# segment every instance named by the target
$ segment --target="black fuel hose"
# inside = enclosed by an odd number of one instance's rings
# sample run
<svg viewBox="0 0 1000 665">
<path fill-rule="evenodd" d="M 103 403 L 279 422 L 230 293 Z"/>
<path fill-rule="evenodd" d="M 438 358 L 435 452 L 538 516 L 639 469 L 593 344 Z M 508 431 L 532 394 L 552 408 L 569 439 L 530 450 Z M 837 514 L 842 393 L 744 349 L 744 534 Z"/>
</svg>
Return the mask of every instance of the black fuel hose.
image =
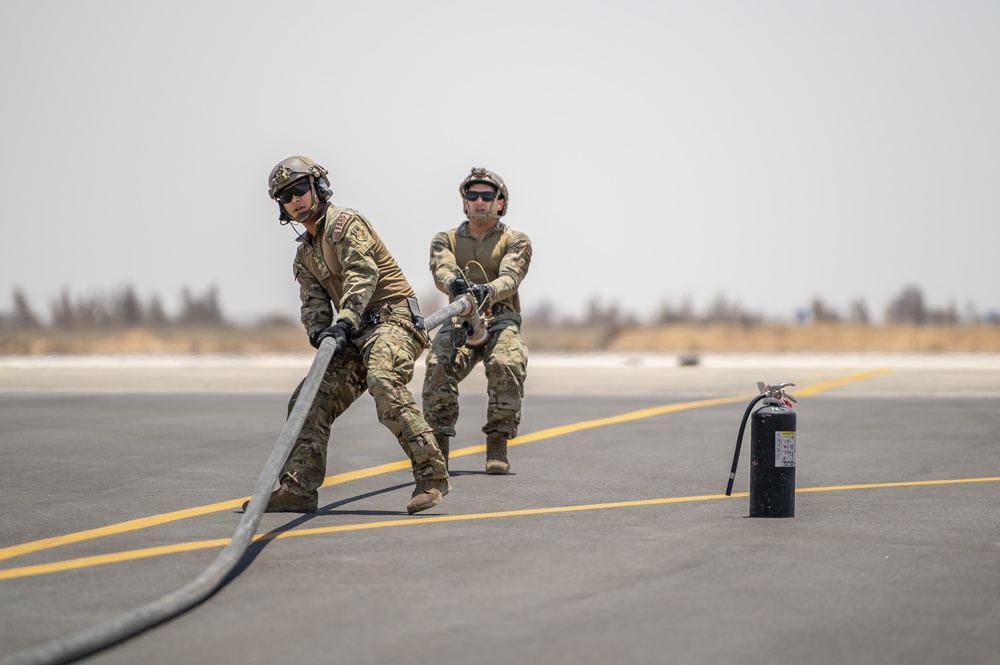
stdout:
<svg viewBox="0 0 1000 665">
<path fill-rule="evenodd" d="M 327 338 L 321 343 L 299 395 L 274 448 L 258 480 L 246 510 L 232 539 L 206 569 L 195 579 L 185 586 L 154 601 L 105 622 L 21 652 L 0 660 L 0 665 L 54 665 L 68 663 L 116 644 L 182 613 L 205 600 L 217 590 L 245 553 L 255 534 L 269 497 L 296 440 L 317 392 L 329 362 L 338 349 L 333 338 Z"/>
<path fill-rule="evenodd" d="M 297 439 L 330 361 L 338 349 L 333 338 L 326 338 L 321 344 L 277 443 L 260 475 L 246 510 L 233 537 L 216 558 L 197 578 L 182 588 L 138 608 L 91 627 L 0 659 L 0 665 L 59 665 L 71 662 L 121 642 L 178 615 L 199 604 L 216 592 L 244 555 L 254 536 L 272 490 Z M 424 327 L 429 332 L 452 317 L 464 315 L 475 308 L 470 296 L 464 295 L 447 306 L 425 318 Z"/>
</svg>

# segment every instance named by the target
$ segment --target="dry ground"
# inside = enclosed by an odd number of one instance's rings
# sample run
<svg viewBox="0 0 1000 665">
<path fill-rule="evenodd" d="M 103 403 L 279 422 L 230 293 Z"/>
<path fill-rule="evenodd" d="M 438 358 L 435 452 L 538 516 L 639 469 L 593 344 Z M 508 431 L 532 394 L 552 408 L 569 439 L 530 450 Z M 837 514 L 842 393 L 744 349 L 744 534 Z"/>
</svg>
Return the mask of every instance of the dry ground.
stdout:
<svg viewBox="0 0 1000 665">
<path fill-rule="evenodd" d="M 526 342 L 531 350 L 583 352 L 591 351 L 728 352 L 762 352 L 785 351 L 822 352 L 1000 352 L 1000 326 L 865 326 L 849 324 L 769 325 L 750 327 L 715 325 L 676 325 L 618 330 L 597 326 L 584 327 L 538 328 L 528 324 L 523 328 Z M 162 329 L 133 329 L 113 331 L 0 331 L 0 355 L 145 353 L 162 354 L 187 353 L 244 353 L 309 351 L 310 347 L 302 330 L 296 327 L 232 328 L 191 328 L 169 327 Z"/>
<path fill-rule="evenodd" d="M 866 326 L 850 324 L 813 324 L 801 325 L 745 327 L 731 326 L 675 326 L 652 328 L 637 328 L 623 331 L 611 340 L 608 350 L 629 351 L 767 352 L 771 351 L 862 352 L 874 351 L 897 352 L 1000 352 L 1000 326 Z"/>
</svg>

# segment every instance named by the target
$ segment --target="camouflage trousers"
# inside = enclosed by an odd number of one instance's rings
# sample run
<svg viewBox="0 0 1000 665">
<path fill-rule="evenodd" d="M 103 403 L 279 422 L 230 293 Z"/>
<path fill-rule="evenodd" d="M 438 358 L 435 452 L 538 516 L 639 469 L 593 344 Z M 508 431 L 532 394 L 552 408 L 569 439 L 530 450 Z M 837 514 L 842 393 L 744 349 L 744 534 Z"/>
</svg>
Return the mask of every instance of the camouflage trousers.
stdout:
<svg viewBox="0 0 1000 665">
<path fill-rule="evenodd" d="M 518 324 L 508 321 L 491 327 L 491 340 L 481 348 L 462 347 L 452 350 L 450 343 L 450 327 L 443 329 L 435 336 L 431 350 L 426 359 L 426 371 L 422 392 L 423 414 L 436 436 L 456 436 L 455 428 L 459 415 L 459 383 L 469 375 L 477 363 L 482 362 L 487 380 L 487 419 L 482 429 L 483 433 L 500 432 L 514 439 L 521 417 L 521 405 L 528 358 L 527 348 L 522 341 Z"/>
<path fill-rule="evenodd" d="M 407 386 L 412 377 L 416 360 L 423 351 L 423 340 L 391 319 L 365 332 L 332 358 L 280 479 L 282 487 L 295 494 L 306 495 L 316 491 L 322 484 L 326 473 L 327 451 L 332 423 L 367 390 L 374 398 L 379 421 L 393 433 L 411 462 L 415 480 L 448 478 L 445 460 L 428 425 Z M 290 399 L 288 409 L 290 414 L 302 387 L 301 382 Z"/>
</svg>

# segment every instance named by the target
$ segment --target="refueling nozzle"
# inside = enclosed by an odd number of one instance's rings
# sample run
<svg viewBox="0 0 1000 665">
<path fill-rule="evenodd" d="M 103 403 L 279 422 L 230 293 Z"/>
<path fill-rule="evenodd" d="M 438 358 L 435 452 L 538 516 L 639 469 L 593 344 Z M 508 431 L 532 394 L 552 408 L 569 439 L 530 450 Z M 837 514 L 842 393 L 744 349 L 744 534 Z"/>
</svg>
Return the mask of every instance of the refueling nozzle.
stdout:
<svg viewBox="0 0 1000 665">
<path fill-rule="evenodd" d="M 458 321 L 458 325 L 464 330 L 467 336 L 464 345 L 474 349 L 484 346 L 490 340 L 490 334 L 487 328 L 484 314 L 478 311 L 474 297 L 467 293 L 459 296 L 453 301 L 453 305 L 461 303 L 462 307 L 455 317 Z"/>
<path fill-rule="evenodd" d="M 466 317 L 459 317 L 462 325 L 468 334 L 466 345 L 471 348 L 478 348 L 483 346 L 489 342 L 490 338 L 490 333 L 486 326 L 484 314 L 478 312 L 474 312 Z"/>
</svg>

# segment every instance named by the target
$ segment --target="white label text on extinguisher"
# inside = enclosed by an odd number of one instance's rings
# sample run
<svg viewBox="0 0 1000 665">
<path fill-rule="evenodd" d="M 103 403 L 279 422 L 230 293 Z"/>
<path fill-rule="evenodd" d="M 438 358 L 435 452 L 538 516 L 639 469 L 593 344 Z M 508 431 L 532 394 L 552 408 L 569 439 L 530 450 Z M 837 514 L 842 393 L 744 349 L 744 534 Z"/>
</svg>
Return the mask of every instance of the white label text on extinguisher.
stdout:
<svg viewBox="0 0 1000 665">
<path fill-rule="evenodd" d="M 796 431 L 775 431 L 775 467 L 796 467 L 795 455 L 796 449 L 795 443 L 796 435 Z"/>
</svg>

